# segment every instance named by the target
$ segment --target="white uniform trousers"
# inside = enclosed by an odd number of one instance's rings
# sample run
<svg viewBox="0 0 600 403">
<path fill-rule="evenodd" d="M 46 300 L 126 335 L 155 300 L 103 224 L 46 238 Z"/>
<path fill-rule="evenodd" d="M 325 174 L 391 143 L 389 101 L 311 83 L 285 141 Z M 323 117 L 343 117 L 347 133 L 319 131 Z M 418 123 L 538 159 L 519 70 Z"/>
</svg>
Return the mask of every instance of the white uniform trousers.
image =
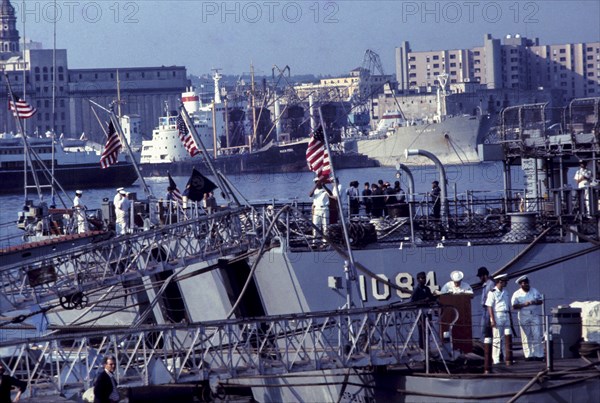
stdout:
<svg viewBox="0 0 600 403">
<path fill-rule="evenodd" d="M 318 228 L 326 235 L 327 233 L 327 228 L 329 220 L 329 207 L 314 207 L 313 210 L 313 224 Z M 316 230 L 313 230 L 313 236 L 316 238 L 320 236 Z"/>
<path fill-rule="evenodd" d="M 88 223 L 85 215 L 85 211 L 81 209 L 77 209 L 76 213 L 77 231 L 80 234 L 85 232 L 88 231 Z"/>
<path fill-rule="evenodd" d="M 492 355 L 493 363 L 496 364 L 500 363 L 500 355 L 504 348 L 504 336 L 511 333 L 510 320 L 508 312 L 494 312 L 495 321 L 496 325 L 493 329 L 493 336 Z M 506 352 L 504 352 L 504 356 L 506 357 Z"/>
<path fill-rule="evenodd" d="M 524 357 L 526 358 L 535 357 L 542 358 L 544 355 L 542 340 L 541 316 L 526 308 L 524 308 L 519 311 L 518 316 L 520 328 L 520 332 L 523 348 Z"/>
</svg>

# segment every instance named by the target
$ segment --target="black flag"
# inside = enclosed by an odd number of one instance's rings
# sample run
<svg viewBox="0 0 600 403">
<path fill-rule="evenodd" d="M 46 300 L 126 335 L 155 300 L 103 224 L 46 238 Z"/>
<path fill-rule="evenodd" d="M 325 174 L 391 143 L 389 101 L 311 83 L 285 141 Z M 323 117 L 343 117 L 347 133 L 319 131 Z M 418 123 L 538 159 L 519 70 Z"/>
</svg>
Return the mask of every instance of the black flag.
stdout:
<svg viewBox="0 0 600 403">
<path fill-rule="evenodd" d="M 201 201 L 205 193 L 209 193 L 218 187 L 211 181 L 194 168 L 193 169 L 191 176 L 187 183 L 186 187 L 183 194 L 187 196 L 188 200 L 195 201 Z"/>
</svg>

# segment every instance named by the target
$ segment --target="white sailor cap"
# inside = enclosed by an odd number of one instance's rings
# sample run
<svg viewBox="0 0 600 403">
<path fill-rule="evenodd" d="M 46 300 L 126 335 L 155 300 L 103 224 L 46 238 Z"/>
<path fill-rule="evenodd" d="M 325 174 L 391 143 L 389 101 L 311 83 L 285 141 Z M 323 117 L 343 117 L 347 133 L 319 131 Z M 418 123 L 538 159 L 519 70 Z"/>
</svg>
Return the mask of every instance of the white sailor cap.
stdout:
<svg viewBox="0 0 600 403">
<path fill-rule="evenodd" d="M 501 274 L 494 277 L 495 282 L 498 282 L 502 280 L 506 281 L 508 276 L 506 275 L 508 274 Z"/>
<path fill-rule="evenodd" d="M 527 276 L 525 275 L 523 275 L 519 277 L 515 282 L 516 284 L 520 284 L 523 281 L 527 281 L 529 280 Z"/>
<path fill-rule="evenodd" d="M 77 195 L 81 195 L 84 193 L 80 190 L 76 190 L 75 193 Z"/>
<path fill-rule="evenodd" d="M 119 193 L 122 195 L 127 195 L 127 193 L 122 187 L 120 191 L 119 189 Z"/>
<path fill-rule="evenodd" d="M 450 276 L 452 280 L 453 281 L 457 282 L 462 280 L 464 278 L 464 274 L 460 271 L 456 270 L 452 272 L 451 272 Z"/>
<path fill-rule="evenodd" d="M 319 181 L 319 177 L 315 177 L 313 180 L 314 182 L 318 182 Z"/>
<path fill-rule="evenodd" d="M 124 191 L 124 188 L 122 187 L 120 187 L 116 189 L 116 192 L 119 193 L 122 191 Z"/>
</svg>

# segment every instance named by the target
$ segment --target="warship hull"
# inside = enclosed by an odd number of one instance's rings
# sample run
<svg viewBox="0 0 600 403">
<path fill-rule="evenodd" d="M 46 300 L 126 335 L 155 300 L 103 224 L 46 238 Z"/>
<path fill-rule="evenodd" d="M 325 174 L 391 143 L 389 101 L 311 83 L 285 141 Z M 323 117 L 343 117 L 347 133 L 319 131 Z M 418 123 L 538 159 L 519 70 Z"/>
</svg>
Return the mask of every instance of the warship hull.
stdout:
<svg viewBox="0 0 600 403">
<path fill-rule="evenodd" d="M 443 164 L 451 164 L 476 163 L 482 161 L 477 152 L 477 145 L 482 144 L 491 125 L 491 119 L 487 116 L 456 116 L 447 118 L 443 122 L 423 125 L 397 127 L 383 137 L 376 137 L 357 140 L 358 152 L 378 161 L 382 166 L 394 166 L 405 158 L 404 154 L 406 149 L 424 149 L 436 155 Z M 416 162 L 431 164 L 429 160 L 424 159 Z"/>
</svg>

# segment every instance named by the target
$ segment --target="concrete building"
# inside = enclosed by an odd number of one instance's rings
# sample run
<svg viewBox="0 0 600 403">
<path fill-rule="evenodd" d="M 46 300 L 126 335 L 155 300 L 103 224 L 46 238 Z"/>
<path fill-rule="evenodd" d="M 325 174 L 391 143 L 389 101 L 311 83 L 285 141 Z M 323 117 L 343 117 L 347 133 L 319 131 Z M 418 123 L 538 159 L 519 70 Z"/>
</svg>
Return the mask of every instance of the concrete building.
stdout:
<svg viewBox="0 0 600 403">
<path fill-rule="evenodd" d="M 600 42 L 562 44 L 558 45 L 540 45 L 537 38 L 533 40 L 517 35 L 507 35 L 502 42 L 486 33 L 483 40 L 483 46 L 466 49 L 444 50 L 418 52 L 412 51 L 408 42 L 403 42 L 396 50 L 396 77 L 400 92 L 431 92 L 437 85 L 436 76 L 445 72 L 449 74 L 449 84 L 472 82 L 483 84 L 489 89 L 502 89 L 533 90 L 538 88 L 559 89 L 564 91 L 563 103 L 573 98 L 591 97 L 600 95 Z"/>
<path fill-rule="evenodd" d="M 97 109 L 98 119 L 93 112 L 91 100 L 105 107 L 117 99 L 117 73 L 119 80 L 122 115 L 137 115 L 141 118 L 139 130 L 148 138 L 166 107 L 174 109 L 179 105 L 181 94 L 189 85 L 186 68 L 181 66 L 171 66 L 128 68 L 71 69 L 68 64 L 67 49 L 43 49 L 39 46 L 27 46 L 21 52 L 20 36 L 16 26 L 15 11 L 9 0 L 2 0 L 0 6 L 0 68 L 6 73 L 14 94 L 23 98 L 38 110 L 35 116 L 24 121 L 26 132 L 41 135 L 50 131 L 70 137 L 78 137 L 84 132 L 89 139 L 103 144 L 105 123 L 108 119 L 107 115 Z M 16 123 L 8 108 L 0 108 L 0 132 L 17 132 Z M 0 98 L 8 99 L 7 85 L 0 88 Z"/>
</svg>

